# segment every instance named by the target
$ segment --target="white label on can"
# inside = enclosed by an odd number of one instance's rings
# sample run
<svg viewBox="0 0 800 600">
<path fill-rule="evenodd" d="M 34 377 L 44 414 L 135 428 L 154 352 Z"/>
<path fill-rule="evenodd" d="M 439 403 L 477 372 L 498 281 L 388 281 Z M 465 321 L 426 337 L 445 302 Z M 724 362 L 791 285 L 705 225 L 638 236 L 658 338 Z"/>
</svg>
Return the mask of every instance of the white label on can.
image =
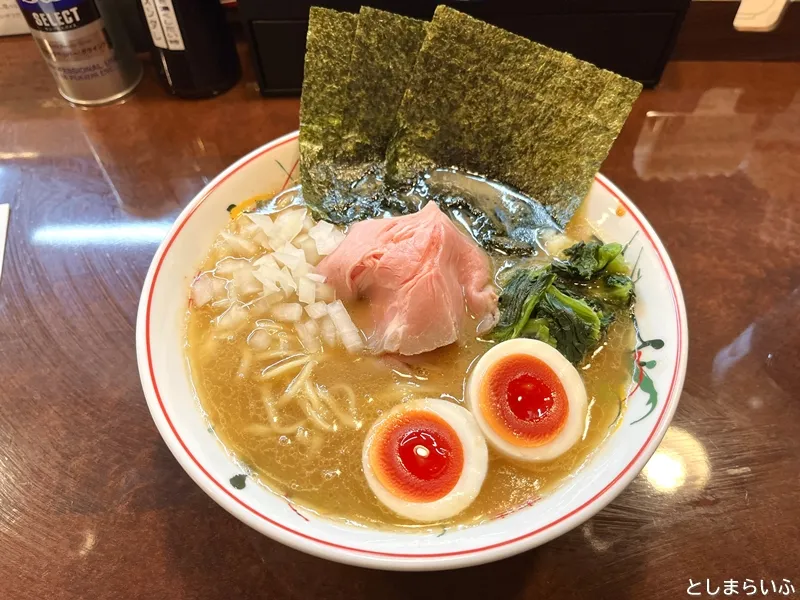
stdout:
<svg viewBox="0 0 800 600">
<path fill-rule="evenodd" d="M 155 46 L 163 49 L 167 49 L 167 43 L 158 13 L 154 0 L 141 0 L 145 17 L 150 31 L 153 42 Z"/>
<path fill-rule="evenodd" d="M 81 29 L 68 32 L 48 32 L 32 31 L 32 35 L 39 45 L 42 55 L 58 79 L 65 81 L 77 81 L 98 80 L 120 69 L 112 49 L 108 44 L 102 20 L 97 20 Z"/>
<path fill-rule="evenodd" d="M 154 3 L 156 10 L 166 43 L 166 49 L 180 51 L 185 50 L 184 42 L 173 4 L 172 0 L 149 0 Z"/>
</svg>

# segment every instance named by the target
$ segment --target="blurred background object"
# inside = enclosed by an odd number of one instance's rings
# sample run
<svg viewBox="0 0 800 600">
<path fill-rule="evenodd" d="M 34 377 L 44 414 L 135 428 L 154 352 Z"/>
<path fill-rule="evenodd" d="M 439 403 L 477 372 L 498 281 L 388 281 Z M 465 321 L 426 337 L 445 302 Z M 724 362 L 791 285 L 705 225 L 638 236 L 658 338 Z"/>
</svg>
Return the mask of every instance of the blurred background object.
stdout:
<svg viewBox="0 0 800 600">
<path fill-rule="evenodd" d="M 23 17 L 18 8 L 15 0 L 0 0 L 0 36 L 9 35 L 23 34 L 28 32 L 28 27 Z"/>
<path fill-rule="evenodd" d="M 60 0 L 56 3 L 51 0 L 18 0 L 18 5 L 36 43 L 56 82 L 61 95 L 71 103 L 86 105 L 101 104 L 114 101 L 130 93 L 142 78 L 142 67 L 135 54 L 120 12 L 111 0 Z"/>
<path fill-rule="evenodd" d="M 741 0 L 740 5 L 733 23 L 736 30 L 741 31 L 764 32 L 773 31 L 779 24 L 789 4 L 790 0 Z"/>
<path fill-rule="evenodd" d="M 242 77 L 234 38 L 227 21 L 225 12 L 219 0 L 140 0 L 142 11 L 149 33 L 151 54 L 162 86 L 172 95 L 192 99 L 213 97 L 230 89 Z"/>
<path fill-rule="evenodd" d="M 670 60 L 800 60 L 800 5 L 797 1 L 775 0 L 693 0 L 691 4 Z"/>
<path fill-rule="evenodd" d="M 733 88 L 715 88 L 704 92 L 693 111 L 686 113 L 665 113 L 653 111 L 647 114 L 634 151 L 634 168 L 641 179 L 680 179 L 703 176 L 731 175 L 739 169 L 753 144 L 757 119 L 756 114 L 736 114 L 736 104 L 744 90 Z"/>
<path fill-rule="evenodd" d="M 384 0 L 368 3 L 373 7 L 429 20 L 438 4 L 447 4 L 488 22 L 614 71 L 652 86 L 658 82 L 691 1 L 687 0 L 568 0 L 552 3 L 511 0 L 458 1 L 437 0 Z M 298 94 L 301 86 L 308 14 L 310 5 L 321 5 L 336 9 L 357 12 L 362 2 L 358 0 L 296 0 L 292 2 L 270 2 L 262 0 L 239 0 L 238 5 L 241 20 L 249 43 L 261 93 L 266 96 Z"/>
</svg>

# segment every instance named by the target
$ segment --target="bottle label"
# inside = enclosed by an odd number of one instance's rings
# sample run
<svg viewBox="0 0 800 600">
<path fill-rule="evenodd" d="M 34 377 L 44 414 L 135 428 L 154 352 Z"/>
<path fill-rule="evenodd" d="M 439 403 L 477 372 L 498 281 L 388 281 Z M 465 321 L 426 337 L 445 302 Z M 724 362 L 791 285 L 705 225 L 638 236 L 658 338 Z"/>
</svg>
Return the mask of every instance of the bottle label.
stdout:
<svg viewBox="0 0 800 600">
<path fill-rule="evenodd" d="M 58 32 L 75 30 L 100 19 L 99 11 L 92 0 L 17 0 L 24 16 L 30 28 L 36 31 L 47 32 Z"/>
<path fill-rule="evenodd" d="M 184 42 L 173 4 L 172 0 L 141 0 L 145 15 L 154 45 L 159 48 L 180 51 L 185 50 Z"/>
</svg>

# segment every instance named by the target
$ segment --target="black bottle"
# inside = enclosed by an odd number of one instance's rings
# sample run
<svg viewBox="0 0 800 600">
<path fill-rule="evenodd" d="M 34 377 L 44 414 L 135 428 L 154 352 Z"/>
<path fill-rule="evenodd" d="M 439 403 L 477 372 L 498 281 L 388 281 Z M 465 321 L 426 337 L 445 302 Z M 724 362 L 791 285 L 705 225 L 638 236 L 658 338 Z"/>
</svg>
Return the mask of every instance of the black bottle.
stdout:
<svg viewBox="0 0 800 600">
<path fill-rule="evenodd" d="M 230 89 L 240 78 L 241 70 L 233 36 L 226 19 L 225 11 L 218 0 L 140 0 L 144 16 L 151 35 L 153 59 L 162 83 L 169 93 L 184 98 L 204 98 L 216 96 Z"/>
</svg>

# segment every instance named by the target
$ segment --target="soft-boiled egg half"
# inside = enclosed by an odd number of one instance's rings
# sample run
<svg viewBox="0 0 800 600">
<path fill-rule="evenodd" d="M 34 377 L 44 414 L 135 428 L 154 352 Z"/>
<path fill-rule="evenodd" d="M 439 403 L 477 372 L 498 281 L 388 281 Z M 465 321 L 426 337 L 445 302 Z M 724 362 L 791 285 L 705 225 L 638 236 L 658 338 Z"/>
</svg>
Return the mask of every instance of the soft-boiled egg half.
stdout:
<svg viewBox="0 0 800 600">
<path fill-rule="evenodd" d="M 380 502 L 400 516 L 419 522 L 432 522 L 452 517 L 469 506 L 479 493 L 487 472 L 488 464 L 488 450 L 482 433 L 469 411 L 453 403 L 439 399 L 418 399 L 396 406 L 376 421 L 368 433 L 363 447 L 362 460 L 364 473 L 369 486 Z"/>
<path fill-rule="evenodd" d="M 485 353 L 477 363 L 468 380 L 466 394 L 467 403 L 488 442 L 497 450 L 508 457 L 524 461 L 548 461 L 556 458 L 571 448 L 582 437 L 587 411 L 587 398 L 584 384 L 577 370 L 558 350 L 541 341 L 526 339 L 513 339 L 498 344 Z"/>
</svg>

